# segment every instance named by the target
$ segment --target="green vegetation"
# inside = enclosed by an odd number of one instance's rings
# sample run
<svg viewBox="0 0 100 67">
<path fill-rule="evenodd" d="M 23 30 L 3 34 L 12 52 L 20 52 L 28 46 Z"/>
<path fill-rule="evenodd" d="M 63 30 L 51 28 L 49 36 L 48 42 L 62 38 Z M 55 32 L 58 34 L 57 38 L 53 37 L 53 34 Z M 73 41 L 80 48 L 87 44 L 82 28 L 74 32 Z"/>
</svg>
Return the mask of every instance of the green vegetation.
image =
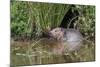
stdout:
<svg viewBox="0 0 100 67">
<path fill-rule="evenodd" d="M 13 67 L 17 65 L 25 65 L 40 64 L 57 63 L 75 62 L 84 61 L 94 61 L 95 59 L 95 42 L 94 44 L 95 38 L 95 6 L 83 5 L 75 5 L 74 9 L 73 7 L 73 13 L 76 9 L 80 14 L 80 16 L 78 16 L 78 19 L 75 23 L 80 31 L 83 35 L 83 36 L 86 40 L 84 44 L 81 49 L 77 52 L 67 53 L 65 52 L 63 56 L 53 55 L 48 52 L 49 48 L 51 49 L 53 49 L 47 46 L 48 44 L 50 45 L 54 43 L 50 43 L 47 39 L 43 41 L 42 40 L 44 39 L 38 38 L 43 34 L 41 33 L 46 32 L 53 28 L 58 27 L 61 23 L 62 20 L 64 16 L 71 7 L 72 9 L 72 5 L 63 4 L 59 4 L 43 3 L 32 2 L 16 1 L 11 1 L 11 66 Z M 20 38 L 27 39 L 27 38 L 31 39 L 32 37 L 32 40 L 26 41 L 21 41 Z M 16 38 L 20 40 L 19 41 L 15 41 L 12 39 L 16 39 Z M 55 41 L 54 44 L 55 46 Z"/>
<path fill-rule="evenodd" d="M 65 14 L 69 9 L 70 7 L 71 9 L 71 5 L 61 4 L 55 4 L 47 3 L 49 4 L 45 3 L 46 4 L 42 3 L 35 3 L 29 2 L 15 1 L 11 1 L 11 34 L 13 37 L 20 36 L 20 37 L 22 36 L 26 36 L 30 37 L 33 36 L 33 39 L 36 35 L 37 37 L 41 35 L 43 31 L 44 32 L 50 30 L 51 28 L 59 26 Z M 93 6 L 88 6 L 76 5 L 76 7 L 72 9 L 74 10 L 72 11 L 77 10 L 78 10 L 80 14 L 79 19 L 80 20 L 76 21 L 78 24 L 79 28 L 81 31 L 81 32 L 90 37 L 90 35 L 91 35 L 93 39 L 95 27 L 95 7 Z"/>
<path fill-rule="evenodd" d="M 24 2 L 11 2 L 11 30 L 12 36 L 27 35 L 25 34 L 30 35 L 34 34 L 32 35 L 36 36 L 34 35 L 38 36 L 42 34 L 40 33 L 50 29 L 52 27 L 57 27 L 61 22 L 65 13 L 66 13 L 69 7 L 69 6 L 64 5 L 62 4 L 63 5 L 57 4 L 50 4 L 50 3 L 48 4 L 40 3 Z"/>
</svg>

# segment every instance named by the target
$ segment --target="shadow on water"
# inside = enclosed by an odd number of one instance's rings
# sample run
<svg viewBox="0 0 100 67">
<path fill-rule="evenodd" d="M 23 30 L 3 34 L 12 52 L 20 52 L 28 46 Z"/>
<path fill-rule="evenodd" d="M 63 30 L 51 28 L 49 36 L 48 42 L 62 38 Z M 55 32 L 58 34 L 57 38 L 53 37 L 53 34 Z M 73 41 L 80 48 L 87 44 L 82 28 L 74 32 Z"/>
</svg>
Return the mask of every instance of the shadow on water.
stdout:
<svg viewBox="0 0 100 67">
<path fill-rule="evenodd" d="M 41 40 L 26 41 L 28 42 L 19 41 L 15 41 L 11 40 L 11 56 L 10 60 L 11 62 L 11 66 L 18 66 L 22 65 L 20 66 L 27 65 L 31 65 L 46 64 L 50 64 L 63 63 L 67 63 L 78 62 L 93 61 L 95 60 L 95 47 L 94 42 L 90 41 L 84 41 L 83 45 L 79 50 L 71 52 L 67 52 L 66 50 L 62 53 L 64 54 L 54 54 L 56 53 L 52 50 L 57 49 L 55 48 L 59 46 L 57 45 L 61 43 L 59 42 L 54 40 L 46 39 L 39 39 Z"/>
</svg>

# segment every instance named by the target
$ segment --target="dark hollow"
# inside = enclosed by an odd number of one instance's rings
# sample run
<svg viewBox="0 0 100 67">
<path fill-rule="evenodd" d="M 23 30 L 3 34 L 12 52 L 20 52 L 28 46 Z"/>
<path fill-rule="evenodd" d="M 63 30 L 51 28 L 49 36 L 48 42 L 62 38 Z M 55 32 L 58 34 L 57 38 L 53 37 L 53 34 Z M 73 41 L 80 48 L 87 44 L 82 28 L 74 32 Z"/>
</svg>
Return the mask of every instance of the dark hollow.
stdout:
<svg viewBox="0 0 100 67">
<path fill-rule="evenodd" d="M 68 10 L 63 19 L 59 27 L 66 28 L 67 28 L 68 25 L 71 20 L 72 20 L 71 24 L 70 24 L 69 28 L 74 28 L 74 22 L 79 19 L 78 18 L 78 17 L 73 20 L 72 19 L 77 16 L 79 16 L 79 14 L 78 10 L 76 10 L 72 9 L 76 6 L 72 5 L 72 7 Z"/>
</svg>

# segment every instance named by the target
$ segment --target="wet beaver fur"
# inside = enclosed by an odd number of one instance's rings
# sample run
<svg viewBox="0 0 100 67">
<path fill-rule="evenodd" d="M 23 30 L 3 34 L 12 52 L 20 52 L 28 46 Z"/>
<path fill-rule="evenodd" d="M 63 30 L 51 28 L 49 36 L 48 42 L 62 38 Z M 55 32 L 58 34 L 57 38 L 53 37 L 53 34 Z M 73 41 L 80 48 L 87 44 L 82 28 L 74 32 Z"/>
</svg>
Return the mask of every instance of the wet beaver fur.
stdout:
<svg viewBox="0 0 100 67">
<path fill-rule="evenodd" d="M 49 32 L 49 34 L 50 36 L 60 42 L 62 43 L 60 44 L 62 48 L 64 47 L 62 46 L 66 46 L 68 50 L 69 51 L 73 51 L 79 49 L 82 44 L 83 38 L 83 37 L 79 31 L 75 29 L 71 29 L 70 27 L 70 29 L 60 28 L 56 28 L 52 30 Z M 64 50 L 65 49 L 63 49 L 63 50 Z"/>
</svg>

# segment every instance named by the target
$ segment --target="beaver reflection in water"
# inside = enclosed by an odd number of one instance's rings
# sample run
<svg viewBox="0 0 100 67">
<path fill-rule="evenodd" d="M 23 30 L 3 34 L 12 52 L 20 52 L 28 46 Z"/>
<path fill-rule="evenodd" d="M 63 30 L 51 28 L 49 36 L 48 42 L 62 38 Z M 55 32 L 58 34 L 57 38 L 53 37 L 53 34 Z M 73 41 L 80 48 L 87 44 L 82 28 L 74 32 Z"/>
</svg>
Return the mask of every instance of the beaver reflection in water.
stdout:
<svg viewBox="0 0 100 67">
<path fill-rule="evenodd" d="M 60 47 L 62 49 L 59 50 L 58 48 L 58 52 L 61 53 L 64 51 L 64 47 L 66 46 L 68 50 L 69 51 L 73 51 L 79 49 L 82 44 L 83 38 L 81 34 L 78 30 L 69 28 L 70 29 L 60 28 L 56 28 L 52 30 L 49 32 L 49 34 L 50 36 L 60 42 L 61 42 Z M 57 51 L 57 50 L 56 49 L 56 51 Z"/>
</svg>

